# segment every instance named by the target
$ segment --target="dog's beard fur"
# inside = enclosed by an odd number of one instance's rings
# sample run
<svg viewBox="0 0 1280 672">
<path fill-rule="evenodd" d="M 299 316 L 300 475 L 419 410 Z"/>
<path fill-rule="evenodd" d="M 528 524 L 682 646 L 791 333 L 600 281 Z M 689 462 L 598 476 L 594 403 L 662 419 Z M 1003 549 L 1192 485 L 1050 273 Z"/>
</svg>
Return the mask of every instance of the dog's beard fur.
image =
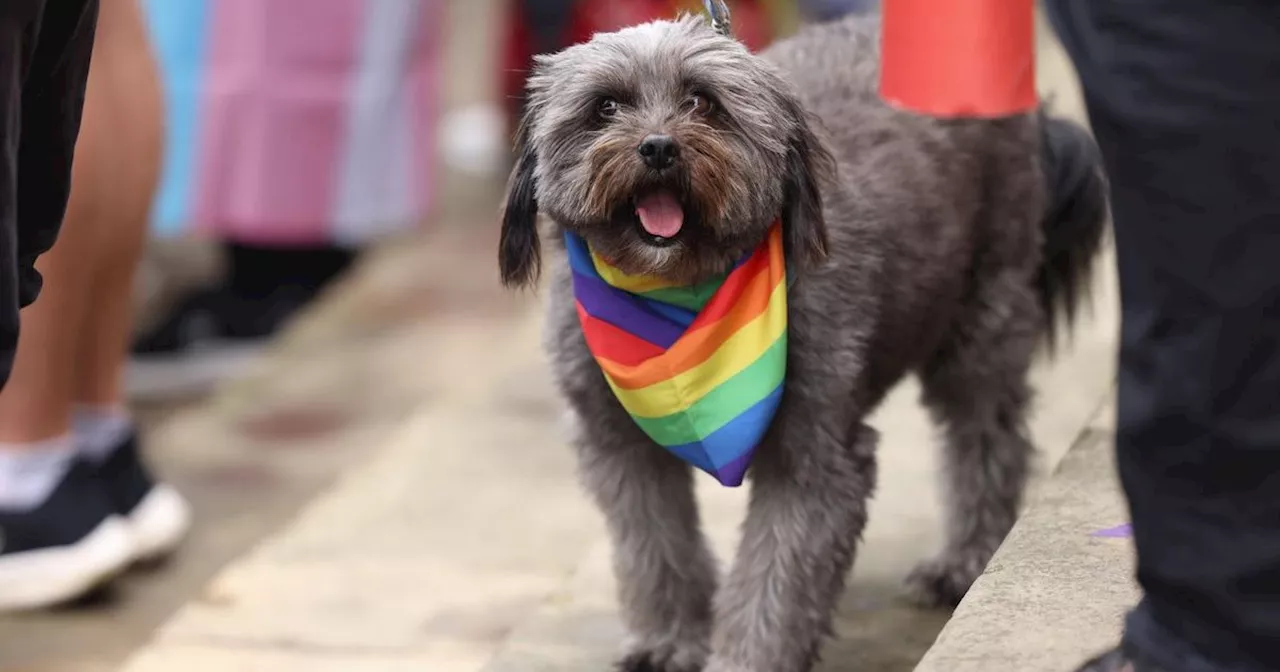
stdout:
<svg viewBox="0 0 1280 672">
<path fill-rule="evenodd" d="M 637 27 L 606 35 L 554 55 L 541 57 L 530 81 L 528 107 L 517 142 L 520 159 L 509 186 L 501 258 L 504 282 L 523 285 L 536 279 L 538 255 L 534 216 L 539 211 L 585 239 L 592 248 L 626 273 L 658 276 L 680 283 L 693 283 L 723 271 L 763 241 L 770 225 L 781 218 L 792 259 L 805 264 L 822 261 L 827 247 L 819 185 L 833 179 L 834 163 L 815 134 L 799 101 L 776 71 L 737 42 L 715 34 L 696 18 Z M 636 199 L 656 191 L 665 191 L 680 201 L 685 226 L 670 240 L 656 242 L 641 229 L 636 210 Z M 650 168 L 638 150 L 646 136 L 669 135 L 679 150 L 679 159 L 663 172 Z M 617 102 L 608 116 L 599 109 L 605 99 Z"/>
<path fill-rule="evenodd" d="M 741 153 L 710 121 L 683 119 L 667 125 L 666 130 L 682 150 L 679 163 L 661 174 L 647 167 L 635 151 L 646 135 L 643 125 L 630 119 L 615 122 L 599 133 L 582 158 L 590 167 L 590 183 L 586 186 L 583 206 L 588 218 L 577 221 L 567 216 L 561 222 L 587 239 L 592 248 L 627 273 L 657 275 L 676 281 L 691 283 L 722 270 L 748 247 L 763 237 L 761 218 L 747 208 L 730 206 L 748 201 L 746 180 L 730 168 Z M 638 197 L 657 192 L 669 193 L 680 203 L 685 221 L 680 233 L 668 244 L 656 244 L 643 234 L 636 210 Z"/>
</svg>

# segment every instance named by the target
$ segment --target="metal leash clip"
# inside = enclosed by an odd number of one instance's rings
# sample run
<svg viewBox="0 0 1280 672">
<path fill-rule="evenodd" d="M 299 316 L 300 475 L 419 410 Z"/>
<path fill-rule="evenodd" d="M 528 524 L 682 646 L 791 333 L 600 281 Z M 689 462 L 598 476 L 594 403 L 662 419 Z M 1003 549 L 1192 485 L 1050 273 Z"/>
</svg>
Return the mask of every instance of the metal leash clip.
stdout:
<svg viewBox="0 0 1280 672">
<path fill-rule="evenodd" d="M 713 29 L 718 33 L 726 37 L 732 37 L 732 31 L 730 10 L 724 0 L 704 0 L 703 4 L 710 18 Z"/>
</svg>

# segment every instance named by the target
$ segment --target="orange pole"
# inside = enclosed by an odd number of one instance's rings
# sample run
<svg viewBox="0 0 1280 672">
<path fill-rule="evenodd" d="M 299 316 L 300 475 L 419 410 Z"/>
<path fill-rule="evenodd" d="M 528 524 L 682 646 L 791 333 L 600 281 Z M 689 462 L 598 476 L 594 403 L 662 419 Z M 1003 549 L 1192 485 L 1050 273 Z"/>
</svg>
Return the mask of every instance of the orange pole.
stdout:
<svg viewBox="0 0 1280 672">
<path fill-rule="evenodd" d="M 1001 117 L 1024 113 L 1037 107 L 1039 101 L 1035 86 L 1034 0 L 883 0 L 881 96 L 890 104 L 924 114 L 943 117 Z"/>
</svg>

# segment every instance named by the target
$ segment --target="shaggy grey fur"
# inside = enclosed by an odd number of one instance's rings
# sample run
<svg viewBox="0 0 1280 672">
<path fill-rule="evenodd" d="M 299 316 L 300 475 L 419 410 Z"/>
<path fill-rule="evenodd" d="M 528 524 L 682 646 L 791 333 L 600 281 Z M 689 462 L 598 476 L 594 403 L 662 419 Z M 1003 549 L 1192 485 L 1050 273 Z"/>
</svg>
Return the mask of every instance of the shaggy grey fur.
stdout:
<svg viewBox="0 0 1280 672">
<path fill-rule="evenodd" d="M 1104 185 L 1090 139 L 1080 128 L 1036 113 L 997 121 L 940 121 L 892 109 L 877 98 L 877 20 L 854 19 L 811 28 L 755 57 L 696 17 L 624 29 L 540 59 L 529 84 L 530 105 L 517 141 L 520 154 L 509 187 L 499 256 L 504 282 L 519 286 L 535 281 L 539 268 L 538 212 L 548 216 L 554 229 L 546 342 L 559 388 L 573 411 L 583 482 L 608 519 L 625 622 L 634 640 L 620 667 L 629 672 L 804 672 L 813 667 L 852 562 L 875 484 L 875 432 L 863 423 L 893 385 L 912 372 L 923 382 L 924 401 L 942 428 L 948 510 L 946 546 L 912 573 L 907 588 L 921 603 L 954 605 L 978 576 L 1015 520 L 1033 449 L 1025 425 L 1030 397 L 1026 374 L 1054 309 L 1070 310 L 1087 280 L 1105 223 Z M 737 556 L 722 581 L 701 530 L 690 468 L 648 439 L 618 404 L 587 348 L 578 321 L 560 231 L 571 229 L 624 270 L 691 282 L 720 271 L 761 242 L 771 221 L 783 220 L 790 279 L 788 368 L 782 405 L 752 464 L 750 506 Z M 641 191 L 661 188 L 679 195 L 686 210 L 686 228 L 674 242 L 648 239 L 636 224 L 631 200 Z M 648 170 L 635 148 L 654 132 L 673 136 L 683 152 L 674 170 Z"/>
</svg>

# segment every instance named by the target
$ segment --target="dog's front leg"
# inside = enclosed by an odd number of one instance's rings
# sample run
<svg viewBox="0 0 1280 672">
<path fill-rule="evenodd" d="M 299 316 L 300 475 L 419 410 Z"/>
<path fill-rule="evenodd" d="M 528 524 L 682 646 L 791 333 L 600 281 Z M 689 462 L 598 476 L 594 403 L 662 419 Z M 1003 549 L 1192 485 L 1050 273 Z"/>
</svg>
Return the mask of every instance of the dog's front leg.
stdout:
<svg viewBox="0 0 1280 672">
<path fill-rule="evenodd" d="M 874 487 L 876 432 L 859 422 L 843 437 L 818 423 L 791 422 L 780 433 L 781 442 L 758 455 L 752 470 L 753 489 L 736 563 L 717 600 L 711 659 L 705 672 L 808 672 L 816 662 L 823 639 L 830 632 L 834 609 L 844 586 L 867 515 L 866 501 Z"/>
<path fill-rule="evenodd" d="M 594 424 L 582 428 L 577 441 L 583 481 L 605 515 L 612 543 L 622 616 L 631 638 L 627 654 L 618 666 L 621 672 L 700 672 L 707 656 L 711 625 L 711 605 L 716 585 L 716 565 L 701 531 L 690 467 L 641 434 L 625 415 L 607 418 L 596 417 Z"/>
</svg>

